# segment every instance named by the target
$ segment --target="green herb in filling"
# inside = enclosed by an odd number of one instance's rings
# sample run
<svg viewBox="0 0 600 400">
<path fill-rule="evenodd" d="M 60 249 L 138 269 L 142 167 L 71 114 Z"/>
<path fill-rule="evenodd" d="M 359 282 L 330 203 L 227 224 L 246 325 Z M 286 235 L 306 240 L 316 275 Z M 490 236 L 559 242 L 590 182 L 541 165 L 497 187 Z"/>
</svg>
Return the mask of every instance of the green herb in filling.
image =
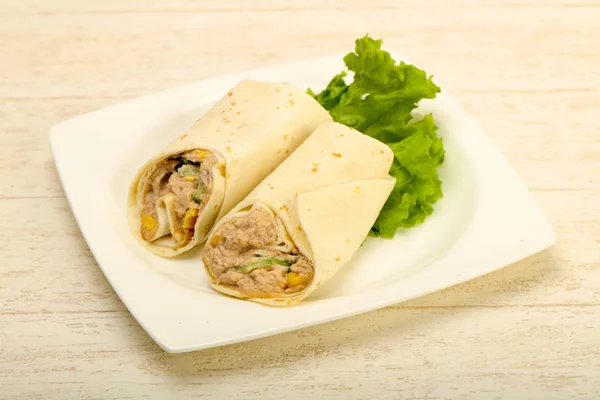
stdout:
<svg viewBox="0 0 600 400">
<path fill-rule="evenodd" d="M 268 267 L 274 265 L 278 265 L 288 267 L 292 264 L 290 261 L 281 258 L 275 257 L 268 257 L 260 260 L 247 263 L 240 266 L 236 269 L 240 272 L 248 274 L 254 270 L 260 268 Z"/>
<path fill-rule="evenodd" d="M 190 165 L 199 166 L 202 164 L 199 162 L 197 162 L 189 160 L 183 157 L 177 157 L 173 159 L 179 162 L 178 163 L 175 168 L 175 170 L 178 170 L 181 166 L 186 165 Z"/>
<path fill-rule="evenodd" d="M 205 192 L 205 188 L 203 184 L 201 183 L 199 183 L 197 188 L 194 192 L 191 197 L 194 202 L 199 203 L 201 202 L 201 197 Z"/>
<path fill-rule="evenodd" d="M 177 173 L 182 177 L 189 176 L 197 176 L 200 174 L 200 170 L 198 166 L 192 165 L 184 165 L 177 169 Z"/>
</svg>

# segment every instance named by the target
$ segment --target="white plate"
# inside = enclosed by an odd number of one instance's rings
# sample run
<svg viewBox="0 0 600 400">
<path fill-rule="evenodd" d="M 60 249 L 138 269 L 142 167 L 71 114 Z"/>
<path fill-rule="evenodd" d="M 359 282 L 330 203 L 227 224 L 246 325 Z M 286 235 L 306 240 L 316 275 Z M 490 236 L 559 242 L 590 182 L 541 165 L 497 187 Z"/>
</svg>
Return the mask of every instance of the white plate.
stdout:
<svg viewBox="0 0 600 400">
<path fill-rule="evenodd" d="M 423 225 L 397 234 L 393 240 L 370 238 L 343 270 L 300 305 L 287 308 L 272 308 L 223 296 L 210 289 L 205 278 L 198 249 L 176 260 L 161 259 L 143 250 L 129 234 L 125 215 L 126 195 L 129 184 L 139 166 L 188 127 L 215 101 L 243 78 L 288 82 L 320 89 L 343 67 L 342 56 L 333 56 L 244 72 L 195 83 L 136 99 L 77 117 L 53 127 L 50 134 L 55 161 L 68 199 L 84 237 L 107 278 L 130 312 L 157 343 L 168 352 L 192 351 L 267 336 L 372 310 L 439 290 L 490 272 L 538 252 L 551 245 L 555 239 L 553 230 L 517 175 L 481 128 L 451 96 L 443 92 L 434 101 L 423 101 L 419 112 L 433 112 L 448 155 L 441 171 L 444 197 Z"/>
</svg>

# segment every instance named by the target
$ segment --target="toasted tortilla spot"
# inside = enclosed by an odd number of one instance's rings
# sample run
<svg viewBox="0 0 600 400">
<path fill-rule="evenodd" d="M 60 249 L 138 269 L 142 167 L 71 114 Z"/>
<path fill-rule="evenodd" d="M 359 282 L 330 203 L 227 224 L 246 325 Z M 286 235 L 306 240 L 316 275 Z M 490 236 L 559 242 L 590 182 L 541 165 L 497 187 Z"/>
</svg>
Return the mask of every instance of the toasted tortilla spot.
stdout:
<svg viewBox="0 0 600 400">
<path fill-rule="evenodd" d="M 230 97 L 231 97 L 233 93 L 231 91 L 226 94 Z"/>
<path fill-rule="evenodd" d="M 287 140 L 288 135 L 286 134 L 284 134 L 284 140 Z"/>
<path fill-rule="evenodd" d="M 290 106 L 294 106 L 294 104 L 295 104 L 293 100 L 289 100 L 289 104 Z"/>
<path fill-rule="evenodd" d="M 282 205 L 280 208 L 280 211 L 283 211 L 288 212 L 289 210 L 287 206 L 286 205 Z"/>
<path fill-rule="evenodd" d="M 237 127 L 238 130 L 243 128 L 247 126 L 247 124 L 243 124 Z"/>
<path fill-rule="evenodd" d="M 340 260 L 340 257 L 336 257 L 335 260 L 337 262 L 341 261 Z"/>
<path fill-rule="evenodd" d="M 340 153 L 332 153 L 333 156 L 339 158 L 343 157 L 342 156 Z"/>
<path fill-rule="evenodd" d="M 289 154 L 289 149 L 286 149 L 285 154 Z"/>
<path fill-rule="evenodd" d="M 232 106 L 236 106 L 236 102 L 234 101 L 233 101 L 229 104 Z"/>
</svg>

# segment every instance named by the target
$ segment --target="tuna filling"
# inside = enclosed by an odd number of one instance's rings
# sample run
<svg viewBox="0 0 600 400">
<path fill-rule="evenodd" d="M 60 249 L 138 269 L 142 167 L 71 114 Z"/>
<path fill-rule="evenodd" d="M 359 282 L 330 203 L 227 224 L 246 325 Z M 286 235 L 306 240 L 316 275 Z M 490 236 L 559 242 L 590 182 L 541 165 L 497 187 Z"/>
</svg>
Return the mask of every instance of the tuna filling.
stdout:
<svg viewBox="0 0 600 400">
<path fill-rule="evenodd" d="M 306 288 L 312 280 L 314 272 L 312 263 L 293 246 L 291 250 L 285 250 L 291 246 L 283 242 L 281 236 L 282 224 L 278 224 L 274 216 L 266 210 L 255 207 L 242 216 L 232 218 L 223 223 L 204 248 L 204 261 L 210 272 L 218 284 L 231 287 L 250 297 L 257 297 L 268 298 L 298 292 Z"/>
<path fill-rule="evenodd" d="M 142 192 L 141 223 L 141 234 L 144 240 L 151 242 L 171 233 L 178 247 L 187 246 L 194 234 L 194 228 L 200 211 L 210 196 L 213 182 L 212 169 L 217 162 L 217 158 L 209 151 L 201 150 L 193 150 L 164 160 L 158 164 L 150 176 L 145 180 Z M 163 204 L 167 217 L 160 219 L 158 208 Z"/>
</svg>

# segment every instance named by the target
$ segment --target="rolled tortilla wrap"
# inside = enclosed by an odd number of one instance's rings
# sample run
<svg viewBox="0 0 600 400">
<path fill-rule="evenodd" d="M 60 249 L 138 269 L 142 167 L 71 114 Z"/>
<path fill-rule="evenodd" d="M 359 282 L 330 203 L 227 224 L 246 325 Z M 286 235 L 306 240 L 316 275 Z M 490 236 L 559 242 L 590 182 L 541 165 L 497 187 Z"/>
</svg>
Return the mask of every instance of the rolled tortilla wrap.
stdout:
<svg viewBox="0 0 600 400">
<path fill-rule="evenodd" d="M 321 125 L 301 146 L 243 200 L 215 225 L 208 238 L 204 250 L 203 261 L 211 286 L 218 291 L 228 295 L 270 305 L 288 305 L 301 301 L 321 284 L 332 277 L 356 252 L 366 237 L 393 188 L 395 181 L 388 173 L 393 160 L 393 154 L 389 146 L 348 127 L 334 122 Z"/>
<path fill-rule="evenodd" d="M 130 187 L 128 202 L 128 220 L 134 237 L 149 251 L 159 256 L 170 257 L 183 253 L 203 241 L 215 222 L 241 200 L 291 153 L 322 123 L 331 121 L 329 114 L 311 97 L 302 90 L 287 83 L 271 83 L 244 80 L 231 90 L 185 132 L 140 168 Z"/>
</svg>

